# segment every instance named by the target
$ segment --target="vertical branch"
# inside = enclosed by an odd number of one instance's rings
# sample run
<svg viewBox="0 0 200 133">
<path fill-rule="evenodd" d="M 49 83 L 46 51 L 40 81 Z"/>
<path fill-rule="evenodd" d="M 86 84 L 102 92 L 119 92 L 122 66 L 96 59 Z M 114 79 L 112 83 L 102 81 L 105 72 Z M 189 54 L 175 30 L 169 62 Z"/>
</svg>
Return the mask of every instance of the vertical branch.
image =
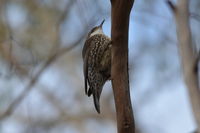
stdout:
<svg viewBox="0 0 200 133">
<path fill-rule="evenodd" d="M 13 36 L 12 38 L 13 35 L 12 30 L 10 26 L 10 22 L 8 21 L 8 17 L 6 13 L 6 11 L 8 4 L 9 1 L 3 0 L 2 3 L 3 4 L 2 11 L 4 22 L 4 24 L 6 28 L 6 36 L 9 40 L 8 46 L 9 44 L 8 49 L 9 49 L 8 52 L 8 58 L 12 60 L 13 60 L 13 54 L 12 56 L 13 48 L 12 40 Z M 9 71 L 12 70 L 13 66 L 13 62 L 9 62 Z"/>
<path fill-rule="evenodd" d="M 75 0 L 70 0 L 65 6 L 64 10 L 60 15 L 58 18 L 57 22 L 56 20 L 55 29 L 55 39 L 54 44 L 51 51 L 53 52 L 51 53 L 56 53 L 58 49 L 59 49 L 61 44 L 60 39 L 60 27 L 61 25 L 69 15 L 69 13 L 70 9 L 74 6 L 72 5 L 77 1 Z"/>
<path fill-rule="evenodd" d="M 112 83 L 114 94 L 116 110 L 117 120 L 118 133 L 134 133 L 135 131 L 135 127 L 133 114 L 131 102 L 130 97 L 129 83 L 128 66 L 128 34 L 129 24 L 130 12 L 132 8 L 134 0 L 111 0 L 112 8 L 112 26 L 111 30 L 112 48 L 112 67 L 111 71 L 112 79 Z"/>
<path fill-rule="evenodd" d="M 188 0 L 178 0 L 177 6 L 176 6 L 170 1 L 168 1 L 168 4 L 171 8 L 174 14 L 175 20 L 176 20 L 177 34 L 178 39 L 179 43 L 179 52 L 182 64 L 183 73 L 186 86 L 188 87 L 190 99 L 191 100 L 193 112 L 198 126 L 197 132 L 200 133 L 200 95 L 198 83 L 198 61 L 197 56 L 194 51 L 192 45 L 192 41 L 191 32 L 189 24 L 189 9 L 188 11 L 189 5 Z"/>
</svg>

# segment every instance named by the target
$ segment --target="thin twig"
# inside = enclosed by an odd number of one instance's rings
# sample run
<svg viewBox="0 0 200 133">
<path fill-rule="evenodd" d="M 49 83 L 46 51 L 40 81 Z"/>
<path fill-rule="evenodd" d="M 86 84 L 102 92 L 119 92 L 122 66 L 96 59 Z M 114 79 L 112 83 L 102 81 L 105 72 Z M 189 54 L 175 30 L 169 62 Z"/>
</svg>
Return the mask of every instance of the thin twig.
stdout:
<svg viewBox="0 0 200 133">
<path fill-rule="evenodd" d="M 191 17 L 198 21 L 199 23 L 200 21 L 200 15 L 199 15 L 195 13 L 190 13 L 190 17 Z"/>
<path fill-rule="evenodd" d="M 63 12 L 62 13 L 59 17 L 56 23 L 57 26 L 59 27 L 62 22 L 68 17 L 69 11 L 71 8 L 72 6 L 73 8 L 73 4 L 77 1 L 75 0 L 69 0 L 71 1 L 67 3 L 65 7 Z"/>
<path fill-rule="evenodd" d="M 167 0 L 167 3 L 169 7 L 170 7 L 173 12 L 174 10 L 175 12 L 176 8 L 174 4 L 171 0 Z"/>
<path fill-rule="evenodd" d="M 11 28 L 10 25 L 7 14 L 6 15 L 7 2 L 9 1 L 4 0 L 3 3 L 4 7 L 3 5 L 2 13 L 3 11 L 4 24 L 6 28 L 6 35 L 9 40 L 9 52 L 8 50 L 9 54 L 8 52 L 9 59 L 14 60 L 12 58 L 14 57 L 12 56 L 13 50 L 13 46 L 12 41 L 13 33 Z M 12 70 L 14 64 L 12 63 L 14 62 L 9 62 L 9 70 Z"/>
<path fill-rule="evenodd" d="M 38 80 L 39 78 L 43 73 L 46 69 L 47 68 L 58 58 L 69 51 L 76 47 L 81 41 L 84 36 L 81 36 L 76 42 L 72 44 L 68 47 L 64 48 L 60 50 L 55 54 L 54 54 L 47 60 L 43 66 L 35 75 L 25 88 L 23 89 L 24 91 L 9 105 L 7 109 L 4 113 L 0 115 L 0 120 L 1 120 L 10 115 L 15 109 L 20 102 L 24 99 L 27 94 L 33 87 Z"/>
<path fill-rule="evenodd" d="M 70 2 L 66 4 L 66 5 L 63 12 L 62 12 L 58 18 L 58 20 L 56 22 L 55 26 L 55 30 L 56 38 L 54 43 L 55 45 L 54 44 L 51 51 L 55 53 L 58 49 L 60 46 L 60 27 L 64 20 L 68 17 L 69 11 L 71 8 L 72 7 L 74 7 L 72 5 L 77 1 L 75 0 L 70 0 Z"/>
</svg>

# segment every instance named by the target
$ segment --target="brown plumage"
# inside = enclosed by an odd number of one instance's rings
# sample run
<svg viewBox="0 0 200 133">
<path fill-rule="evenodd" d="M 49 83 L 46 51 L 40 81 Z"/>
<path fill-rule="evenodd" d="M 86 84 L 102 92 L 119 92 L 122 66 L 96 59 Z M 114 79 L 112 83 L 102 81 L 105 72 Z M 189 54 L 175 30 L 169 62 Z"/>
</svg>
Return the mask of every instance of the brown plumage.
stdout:
<svg viewBox="0 0 200 133">
<path fill-rule="evenodd" d="M 105 83 L 110 77 L 111 65 L 111 42 L 110 38 L 105 35 L 102 30 L 102 26 L 104 22 L 104 20 L 100 25 L 93 28 L 88 34 L 88 36 L 83 48 L 82 55 L 84 63 L 84 69 L 85 93 L 89 96 L 93 95 L 94 103 L 96 109 L 99 114 L 100 112 L 100 106 L 99 101 L 102 90 Z M 89 85 L 89 90 L 88 88 Z"/>
</svg>

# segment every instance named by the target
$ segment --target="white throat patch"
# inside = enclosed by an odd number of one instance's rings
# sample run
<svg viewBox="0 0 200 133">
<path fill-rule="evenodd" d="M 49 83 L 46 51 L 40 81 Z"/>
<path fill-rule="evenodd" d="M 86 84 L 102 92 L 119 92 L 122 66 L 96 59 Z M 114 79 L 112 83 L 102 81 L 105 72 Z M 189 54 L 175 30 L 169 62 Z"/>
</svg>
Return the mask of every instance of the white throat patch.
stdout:
<svg viewBox="0 0 200 133">
<path fill-rule="evenodd" d="M 91 37 L 97 34 L 104 34 L 102 29 L 100 28 L 98 29 L 91 34 L 90 37 Z"/>
</svg>

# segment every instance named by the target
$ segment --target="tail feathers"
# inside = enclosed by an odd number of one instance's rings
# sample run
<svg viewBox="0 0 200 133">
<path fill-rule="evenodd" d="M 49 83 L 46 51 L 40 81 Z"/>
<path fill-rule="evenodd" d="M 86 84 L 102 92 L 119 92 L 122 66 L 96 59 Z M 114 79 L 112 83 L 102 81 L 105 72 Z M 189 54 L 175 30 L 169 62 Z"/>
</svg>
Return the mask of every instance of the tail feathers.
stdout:
<svg viewBox="0 0 200 133">
<path fill-rule="evenodd" d="M 100 113 L 100 105 L 99 101 L 102 89 L 103 88 L 99 89 L 95 88 L 95 90 L 94 90 L 91 88 L 90 87 L 87 93 L 88 97 L 90 97 L 93 93 L 93 98 L 96 111 L 99 113 Z"/>
<path fill-rule="evenodd" d="M 93 94 L 93 98 L 96 111 L 99 113 L 100 113 L 100 105 L 99 101 L 100 97 L 100 93 L 99 95 L 97 91 L 96 93 Z"/>
<path fill-rule="evenodd" d="M 107 79 L 108 78 L 103 77 L 105 76 L 99 73 L 95 72 L 91 73 L 93 72 L 90 73 L 94 75 L 90 75 L 89 78 L 89 86 L 90 86 L 87 92 L 88 97 L 89 96 L 93 95 L 93 99 L 96 111 L 99 113 L 100 113 L 100 96 L 104 85 Z"/>
</svg>

